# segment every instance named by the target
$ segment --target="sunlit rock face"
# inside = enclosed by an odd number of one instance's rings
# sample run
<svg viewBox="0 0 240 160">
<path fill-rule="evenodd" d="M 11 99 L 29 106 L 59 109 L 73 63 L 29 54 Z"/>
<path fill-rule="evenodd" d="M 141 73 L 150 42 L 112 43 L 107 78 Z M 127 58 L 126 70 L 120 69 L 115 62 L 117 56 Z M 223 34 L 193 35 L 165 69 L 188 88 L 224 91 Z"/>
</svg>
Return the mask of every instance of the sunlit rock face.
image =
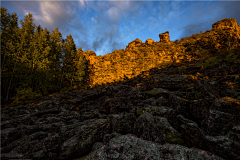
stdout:
<svg viewBox="0 0 240 160">
<path fill-rule="evenodd" d="M 170 39 L 169 32 L 170 31 L 167 31 L 164 33 L 159 34 L 160 42 L 170 42 L 170 41 L 169 37 Z"/>
<path fill-rule="evenodd" d="M 217 22 L 213 24 L 212 25 L 212 31 L 216 32 L 216 34 L 220 34 L 217 32 L 219 32 L 218 30 L 226 31 L 230 32 L 227 34 L 231 36 L 228 37 L 232 37 L 228 39 L 226 43 L 227 43 L 229 48 L 236 47 L 237 47 L 239 42 L 238 43 L 238 39 L 240 39 L 240 27 L 237 22 L 236 19 L 232 18 L 227 18 L 229 19 L 224 19 Z M 235 44 L 235 45 L 231 43 L 234 42 Z"/>
<path fill-rule="evenodd" d="M 86 59 L 90 61 L 90 63 L 94 63 L 92 62 L 94 61 L 96 57 L 96 53 L 93 51 L 92 51 L 89 50 L 85 52 L 84 55 Z"/>
<path fill-rule="evenodd" d="M 86 55 L 89 56 L 96 56 L 96 53 L 94 51 L 88 50 L 87 52 L 86 50 Z"/>
<path fill-rule="evenodd" d="M 154 40 L 152 39 L 147 39 L 145 43 L 148 44 L 153 44 L 154 42 Z"/>
<path fill-rule="evenodd" d="M 212 29 L 224 29 L 231 28 L 238 29 L 239 27 L 238 23 L 237 23 L 236 19 L 232 18 L 234 19 L 224 19 L 217 22 L 213 24 L 212 25 Z"/>
<path fill-rule="evenodd" d="M 192 61 L 193 59 L 197 59 L 203 54 L 205 54 L 205 51 L 210 53 L 218 51 L 223 49 L 236 48 L 239 46 L 240 38 L 240 33 L 234 27 L 226 29 L 215 29 L 209 30 L 204 33 L 200 35 L 193 35 L 182 40 L 181 43 L 175 43 L 169 40 L 169 32 L 162 33 L 159 35 L 161 44 L 151 39 L 147 39 L 144 43 L 138 38 L 128 43 L 125 49 L 117 50 L 111 53 L 107 54 L 103 56 L 95 56 L 95 52 L 91 51 L 86 51 L 86 58 L 91 66 L 88 70 L 93 73 L 92 80 L 93 84 L 110 83 L 124 79 L 124 75 L 130 78 L 134 77 L 142 72 L 150 69 L 155 67 L 160 68 L 177 63 L 182 63 L 186 61 Z M 224 22 L 229 20 L 225 19 L 218 22 Z M 236 22 L 234 18 L 232 23 Z"/>
<path fill-rule="evenodd" d="M 141 40 L 137 38 L 138 39 L 136 39 L 128 44 L 128 46 L 126 46 L 126 49 L 129 49 L 140 46 L 142 43 L 142 41 Z"/>
</svg>

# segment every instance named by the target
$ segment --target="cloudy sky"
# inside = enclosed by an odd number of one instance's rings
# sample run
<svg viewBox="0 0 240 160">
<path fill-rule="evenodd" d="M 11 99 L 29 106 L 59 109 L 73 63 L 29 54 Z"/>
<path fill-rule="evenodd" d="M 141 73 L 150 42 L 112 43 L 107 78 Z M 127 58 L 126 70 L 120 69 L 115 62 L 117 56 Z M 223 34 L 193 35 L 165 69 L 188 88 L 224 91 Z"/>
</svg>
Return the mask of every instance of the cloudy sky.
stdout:
<svg viewBox="0 0 240 160">
<path fill-rule="evenodd" d="M 128 43 L 138 38 L 144 42 L 150 38 L 156 41 L 159 41 L 159 34 L 169 30 L 170 40 L 173 41 L 197 33 L 203 32 L 208 29 L 212 29 L 212 24 L 222 19 L 229 18 L 235 18 L 240 25 L 240 1 L 165 1 L 135 1 L 131 0 L 117 1 L 92 1 L 86 0 L 64 1 L 2 1 L 1 6 L 7 8 L 9 13 L 15 12 L 19 17 L 19 21 L 23 19 L 25 15 L 29 13 L 33 14 L 34 22 L 37 26 L 40 24 L 43 28 L 47 28 L 51 33 L 57 26 L 65 39 L 70 33 L 73 37 L 77 48 L 82 47 L 84 51 L 90 50 L 95 51 L 97 55 L 104 55 L 119 49 L 125 49 Z"/>
</svg>

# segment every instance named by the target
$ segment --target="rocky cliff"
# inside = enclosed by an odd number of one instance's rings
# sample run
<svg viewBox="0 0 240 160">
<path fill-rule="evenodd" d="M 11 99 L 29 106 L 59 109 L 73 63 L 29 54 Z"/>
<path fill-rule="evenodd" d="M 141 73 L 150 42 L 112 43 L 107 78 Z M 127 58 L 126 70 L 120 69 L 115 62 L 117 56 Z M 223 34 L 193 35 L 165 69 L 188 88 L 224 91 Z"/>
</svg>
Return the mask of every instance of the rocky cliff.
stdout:
<svg viewBox="0 0 240 160">
<path fill-rule="evenodd" d="M 111 73 L 114 67 L 117 74 L 124 71 L 124 75 L 132 75 L 128 68 L 135 69 L 131 78 L 125 76 L 123 80 L 111 84 L 102 84 L 88 90 L 77 91 L 65 93 L 58 93 L 37 99 L 31 102 L 15 106 L 1 108 L 1 159 L 60 159 L 64 160 L 69 159 L 96 160 L 101 159 L 105 160 L 122 159 L 147 159 L 172 160 L 179 159 L 240 160 L 240 52 L 239 39 L 232 40 L 228 35 L 239 35 L 239 32 L 232 28 L 223 30 L 217 27 L 215 31 L 207 31 L 202 35 L 195 35 L 179 42 L 159 43 L 160 42 L 142 43 L 139 39 L 132 43 L 124 50 L 119 50 L 100 58 L 92 52 L 86 52 L 88 57 L 94 58 L 93 66 L 96 71 L 92 81 L 97 82 L 97 77 L 103 81 L 107 76 L 112 80 Z M 125 57 L 125 54 L 130 56 L 129 63 L 125 63 L 125 68 L 119 71 L 120 64 L 115 62 L 123 62 L 120 57 Z M 151 68 L 143 65 L 156 61 L 165 61 L 159 67 Z M 96 67 L 100 61 L 107 66 Z M 230 47 L 224 43 L 228 37 Z M 139 67 L 136 63 L 142 63 L 143 69 Z M 157 56 L 161 59 L 149 59 Z M 104 76 L 100 76 L 99 72 L 102 72 Z M 213 43 L 204 44 L 208 41 Z"/>
<path fill-rule="evenodd" d="M 149 39 L 144 43 L 139 39 L 134 40 L 127 45 L 125 49 L 115 51 L 106 55 L 102 56 L 98 56 L 92 51 L 95 54 L 90 54 L 86 56 L 90 63 L 92 76 L 90 78 L 93 85 L 97 84 L 117 82 L 118 81 L 124 80 L 124 77 L 132 78 L 136 76 L 142 72 L 146 71 L 152 68 L 157 68 L 161 69 L 165 66 L 171 65 L 175 65 L 177 63 L 185 63 L 194 60 L 200 59 L 207 55 L 211 56 L 215 54 L 220 50 L 228 49 L 232 48 L 233 49 L 239 47 L 240 33 L 240 28 L 235 19 L 225 19 L 212 24 L 212 30 L 208 30 L 204 33 L 200 34 L 195 34 L 191 36 L 181 40 L 171 41 L 169 39 L 169 33 L 167 30 L 165 33 L 159 34 L 160 42 L 154 42 L 154 40 Z"/>
</svg>

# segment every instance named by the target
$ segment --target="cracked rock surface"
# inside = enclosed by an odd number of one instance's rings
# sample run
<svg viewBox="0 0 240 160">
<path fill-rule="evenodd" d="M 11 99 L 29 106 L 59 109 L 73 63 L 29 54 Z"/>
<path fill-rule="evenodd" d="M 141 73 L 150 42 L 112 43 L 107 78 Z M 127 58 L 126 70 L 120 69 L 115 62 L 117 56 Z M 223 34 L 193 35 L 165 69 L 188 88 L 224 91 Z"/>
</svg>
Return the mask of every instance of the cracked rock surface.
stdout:
<svg viewBox="0 0 240 160">
<path fill-rule="evenodd" d="M 57 94 L 39 99 L 32 102 L 12 107 L 2 108 L 1 117 L 1 160 L 14 159 L 48 159 L 55 160 L 77 159 L 92 160 L 96 159 L 109 160 L 139 160 L 143 159 L 154 160 L 198 159 L 209 160 L 240 160 L 240 93 L 239 89 L 240 83 L 239 74 L 240 68 L 239 64 L 230 64 L 226 63 L 218 68 L 208 69 L 204 70 L 189 63 L 188 67 L 172 66 L 161 70 L 155 69 L 150 70 L 147 79 L 140 75 L 132 79 L 127 80 L 119 84 L 114 84 L 106 88 L 99 87 L 88 90 L 71 92 L 63 94 Z M 234 89 L 228 84 L 235 84 Z"/>
</svg>

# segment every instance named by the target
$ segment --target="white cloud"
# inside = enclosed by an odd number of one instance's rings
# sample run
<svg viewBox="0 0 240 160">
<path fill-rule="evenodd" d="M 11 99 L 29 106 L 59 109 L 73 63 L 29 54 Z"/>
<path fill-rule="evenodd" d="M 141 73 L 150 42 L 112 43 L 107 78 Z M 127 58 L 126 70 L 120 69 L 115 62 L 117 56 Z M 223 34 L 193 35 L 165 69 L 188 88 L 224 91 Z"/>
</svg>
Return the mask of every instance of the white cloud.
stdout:
<svg viewBox="0 0 240 160">
<path fill-rule="evenodd" d="M 103 50 L 99 51 L 104 54 L 104 51 Z"/>
<path fill-rule="evenodd" d="M 40 14 L 38 16 L 34 15 L 34 19 L 35 19 L 44 23 L 45 25 L 50 26 L 54 25 L 57 26 L 56 23 L 60 21 L 65 17 L 66 17 L 66 11 L 64 5 L 61 4 L 63 3 L 55 2 L 46 2 L 42 1 L 44 2 L 39 2 L 40 10 Z M 68 14 L 72 15 L 74 13 L 68 11 Z"/>
<path fill-rule="evenodd" d="M 112 7 L 108 9 L 107 12 L 111 21 L 114 23 L 115 23 L 119 22 L 121 14 L 120 16 L 120 12 L 118 8 L 116 7 Z"/>
<path fill-rule="evenodd" d="M 110 1 L 109 3 L 118 8 L 121 10 L 125 10 L 124 11 L 128 10 L 131 6 L 131 1 Z"/>
<path fill-rule="evenodd" d="M 85 0 L 79 0 L 79 5 L 82 10 L 85 6 L 84 1 Z"/>
</svg>

